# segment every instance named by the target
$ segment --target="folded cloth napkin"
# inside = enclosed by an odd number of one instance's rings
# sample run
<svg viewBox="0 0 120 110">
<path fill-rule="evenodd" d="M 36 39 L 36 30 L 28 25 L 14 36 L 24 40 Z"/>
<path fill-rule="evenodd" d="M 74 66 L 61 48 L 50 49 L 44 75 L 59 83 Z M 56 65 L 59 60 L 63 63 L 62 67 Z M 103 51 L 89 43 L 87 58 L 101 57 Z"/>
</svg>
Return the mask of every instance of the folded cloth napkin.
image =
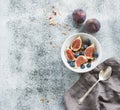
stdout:
<svg viewBox="0 0 120 110">
<path fill-rule="evenodd" d="M 88 73 L 83 74 L 81 75 L 79 80 L 66 92 L 65 93 L 64 98 L 66 109 L 67 110 L 120 110 L 120 65 L 119 61 L 115 60 L 114 58 L 110 58 L 102 63 L 93 70 Z M 113 70 L 112 71 L 112 75 L 109 80 L 104 81 L 100 81 L 88 96 L 87 96 L 82 105 L 79 105 L 78 103 L 78 99 L 83 96 L 88 89 L 98 80 L 99 71 L 106 66 L 111 66 Z"/>
</svg>

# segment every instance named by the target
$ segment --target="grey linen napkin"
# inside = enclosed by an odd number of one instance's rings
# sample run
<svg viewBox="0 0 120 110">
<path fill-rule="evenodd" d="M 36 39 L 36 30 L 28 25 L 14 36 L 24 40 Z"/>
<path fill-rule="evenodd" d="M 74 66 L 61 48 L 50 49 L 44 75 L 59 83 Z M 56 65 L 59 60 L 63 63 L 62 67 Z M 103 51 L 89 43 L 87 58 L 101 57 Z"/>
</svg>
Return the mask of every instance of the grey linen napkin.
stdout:
<svg viewBox="0 0 120 110">
<path fill-rule="evenodd" d="M 91 72 L 87 73 L 81 75 L 79 80 L 66 92 L 65 93 L 64 98 L 66 109 L 67 110 L 120 110 L 120 63 L 116 60 L 114 58 L 110 58 L 98 66 L 93 70 Z M 87 97 L 84 101 L 82 105 L 79 105 L 78 102 L 78 98 L 82 97 L 89 88 L 96 82 L 98 78 L 99 72 L 102 68 L 106 67 L 107 66 L 111 66 L 113 70 L 112 72 L 112 76 L 107 81 L 103 81 L 99 82 L 93 90 Z"/>
</svg>

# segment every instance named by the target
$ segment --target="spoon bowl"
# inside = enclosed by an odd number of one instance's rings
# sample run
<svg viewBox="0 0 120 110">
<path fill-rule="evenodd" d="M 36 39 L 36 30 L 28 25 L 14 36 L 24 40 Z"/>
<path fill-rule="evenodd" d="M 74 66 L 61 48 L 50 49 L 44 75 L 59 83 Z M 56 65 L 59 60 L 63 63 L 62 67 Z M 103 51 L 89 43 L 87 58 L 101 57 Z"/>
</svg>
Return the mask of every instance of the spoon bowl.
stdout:
<svg viewBox="0 0 120 110">
<path fill-rule="evenodd" d="M 99 76 L 99 81 L 105 80 L 109 79 L 112 73 L 112 69 L 111 66 L 108 66 L 108 67 L 100 71 Z"/>
</svg>

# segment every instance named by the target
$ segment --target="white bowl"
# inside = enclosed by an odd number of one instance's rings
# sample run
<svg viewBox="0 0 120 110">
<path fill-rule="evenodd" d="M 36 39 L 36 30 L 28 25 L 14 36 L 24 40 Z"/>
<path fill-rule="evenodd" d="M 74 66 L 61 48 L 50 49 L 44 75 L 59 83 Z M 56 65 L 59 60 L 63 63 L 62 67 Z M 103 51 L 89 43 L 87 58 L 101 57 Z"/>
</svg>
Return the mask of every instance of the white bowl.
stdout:
<svg viewBox="0 0 120 110">
<path fill-rule="evenodd" d="M 73 72 L 80 73 L 84 73 L 90 71 L 96 67 L 99 63 L 101 59 L 102 53 L 101 45 L 100 44 L 98 40 L 93 36 L 89 34 L 83 33 L 77 33 L 73 35 L 72 35 L 65 40 L 62 46 L 61 51 L 61 55 L 63 62 L 67 68 L 73 71 Z M 69 48 L 70 45 L 73 40 L 77 37 L 80 36 L 83 40 L 88 39 L 90 39 L 93 44 L 94 42 L 96 50 L 97 51 L 99 55 L 98 58 L 91 62 L 91 67 L 89 68 L 86 67 L 86 64 L 84 69 L 71 67 L 67 62 L 67 60 L 65 54 L 66 49 Z"/>
</svg>

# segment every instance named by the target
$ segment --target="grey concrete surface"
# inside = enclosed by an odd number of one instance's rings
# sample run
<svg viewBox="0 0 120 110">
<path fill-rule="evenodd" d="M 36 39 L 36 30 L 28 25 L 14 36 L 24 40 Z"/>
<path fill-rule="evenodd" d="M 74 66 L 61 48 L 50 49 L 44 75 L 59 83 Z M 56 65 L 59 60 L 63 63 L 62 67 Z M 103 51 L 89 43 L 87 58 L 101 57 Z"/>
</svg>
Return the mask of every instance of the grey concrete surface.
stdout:
<svg viewBox="0 0 120 110">
<path fill-rule="evenodd" d="M 72 11 L 77 8 L 81 8 L 87 12 L 87 18 L 96 18 L 100 20 L 101 24 L 101 30 L 97 33 L 93 34 L 100 42 L 103 48 L 103 52 L 102 61 L 109 57 L 113 57 L 120 58 L 120 12 L 119 14 L 120 6 L 120 0 L 58 0 L 0 0 L 0 110 L 65 110 L 63 96 L 65 91 L 71 87 L 78 79 L 79 75 L 68 70 L 63 64 L 60 56 L 60 52 L 61 46 L 63 42 L 68 36 L 77 32 L 85 32 L 82 26 L 77 27 L 73 24 L 71 16 Z M 49 25 L 49 21 L 48 19 L 52 13 L 52 6 L 55 6 L 57 10 L 61 12 L 61 15 L 57 15 L 54 20 L 60 25 L 53 26 Z M 63 27 L 67 23 L 71 29 L 70 31 Z"/>
</svg>

